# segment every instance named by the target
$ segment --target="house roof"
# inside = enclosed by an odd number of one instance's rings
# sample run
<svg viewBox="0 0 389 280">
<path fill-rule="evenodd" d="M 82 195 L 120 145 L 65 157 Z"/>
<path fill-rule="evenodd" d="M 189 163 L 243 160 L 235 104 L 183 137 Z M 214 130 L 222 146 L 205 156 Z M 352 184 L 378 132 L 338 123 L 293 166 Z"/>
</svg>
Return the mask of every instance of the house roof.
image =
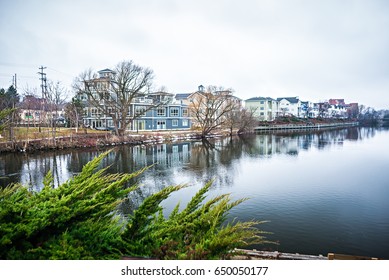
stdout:
<svg viewBox="0 0 389 280">
<path fill-rule="evenodd" d="M 186 99 L 192 94 L 190 93 L 179 93 L 175 95 L 175 98 L 178 100 Z"/>
<path fill-rule="evenodd" d="M 344 99 L 330 99 L 329 102 L 330 105 L 345 105 L 345 103 Z"/>
<path fill-rule="evenodd" d="M 288 102 L 293 103 L 297 103 L 299 102 L 299 98 L 297 97 L 280 97 L 282 98 L 277 98 L 277 101 L 281 101 L 282 99 L 286 99 Z"/>
<path fill-rule="evenodd" d="M 250 98 L 244 101 L 247 101 L 245 102 L 250 101 L 248 102 L 253 101 L 257 101 L 266 100 L 270 100 L 274 101 L 276 100 L 270 97 L 252 97 L 254 98 Z"/>
<path fill-rule="evenodd" d="M 110 73 L 115 71 L 112 70 L 107 68 L 99 71 L 98 72 L 98 73 L 102 73 L 109 72 Z"/>
</svg>

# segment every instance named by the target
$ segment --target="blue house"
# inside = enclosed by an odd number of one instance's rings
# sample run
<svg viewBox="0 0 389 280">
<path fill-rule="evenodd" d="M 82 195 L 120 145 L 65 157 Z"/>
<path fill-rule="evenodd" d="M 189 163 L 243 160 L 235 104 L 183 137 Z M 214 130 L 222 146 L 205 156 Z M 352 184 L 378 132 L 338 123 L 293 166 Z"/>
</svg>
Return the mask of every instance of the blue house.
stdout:
<svg viewBox="0 0 389 280">
<path fill-rule="evenodd" d="M 80 90 L 77 94 L 78 99 L 83 103 L 83 119 L 84 125 L 93 128 L 107 130 L 114 130 L 113 117 L 122 118 L 122 113 L 125 114 L 126 121 L 126 130 L 132 131 L 147 130 L 182 130 L 191 128 L 191 123 L 188 105 L 176 98 L 175 94 L 160 91 L 152 93 L 140 93 L 136 96 L 132 96 L 131 103 L 126 103 L 129 110 L 117 110 L 117 105 L 118 99 L 116 90 L 110 90 L 112 87 L 112 81 L 116 75 L 116 72 L 109 69 L 98 71 L 99 77 L 85 81 L 85 87 L 87 90 Z"/>
<path fill-rule="evenodd" d="M 150 110 L 145 110 L 145 107 L 151 106 L 143 103 L 133 103 L 135 114 L 140 113 L 141 114 L 134 122 L 132 130 L 183 130 L 191 128 L 191 123 L 189 115 L 189 109 L 187 105 L 175 99 L 173 94 L 163 93 L 159 92 L 157 93 L 153 93 L 148 96 L 154 100 L 158 100 L 163 104 L 157 107 Z M 163 95 L 163 99 L 159 100 L 159 96 Z M 145 112 L 142 114 L 142 109 Z"/>
</svg>

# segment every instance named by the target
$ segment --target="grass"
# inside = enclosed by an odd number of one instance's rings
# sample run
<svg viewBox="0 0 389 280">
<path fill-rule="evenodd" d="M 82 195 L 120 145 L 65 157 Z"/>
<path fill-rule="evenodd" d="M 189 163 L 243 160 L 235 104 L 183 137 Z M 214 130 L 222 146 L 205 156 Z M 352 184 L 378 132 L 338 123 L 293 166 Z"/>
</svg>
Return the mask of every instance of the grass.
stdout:
<svg viewBox="0 0 389 280">
<path fill-rule="evenodd" d="M 52 129 L 49 127 L 41 127 L 40 133 L 38 127 L 29 127 L 27 130 L 27 127 L 15 127 L 14 130 L 15 140 L 18 141 L 30 140 L 37 139 L 41 139 L 48 138 L 52 137 Z M 76 134 L 76 128 L 72 128 L 56 127 L 56 137 L 64 137 L 74 135 Z M 84 134 L 85 132 L 88 134 L 106 134 L 107 132 L 100 131 L 91 129 L 79 129 L 77 134 Z M 0 142 L 5 142 L 9 140 L 9 131 L 5 130 L 2 134 L 2 138 L 0 138 Z"/>
</svg>

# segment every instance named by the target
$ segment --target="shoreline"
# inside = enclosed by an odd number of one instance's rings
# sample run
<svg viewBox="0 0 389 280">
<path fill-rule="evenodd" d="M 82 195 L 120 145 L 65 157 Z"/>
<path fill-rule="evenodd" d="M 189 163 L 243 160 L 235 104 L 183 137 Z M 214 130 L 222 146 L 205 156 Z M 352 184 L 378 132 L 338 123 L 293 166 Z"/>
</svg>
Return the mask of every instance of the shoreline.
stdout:
<svg viewBox="0 0 389 280">
<path fill-rule="evenodd" d="M 200 133 L 192 130 L 186 131 L 155 131 L 135 133 L 120 137 L 107 133 L 79 133 L 68 136 L 64 136 L 56 137 L 54 145 L 52 138 L 35 139 L 27 140 L 21 140 L 17 142 L 8 141 L 0 143 L 0 154 L 11 153 L 33 153 L 39 151 L 49 151 L 69 149 L 92 148 L 101 148 L 113 146 L 128 145 L 145 145 L 167 143 L 179 141 L 201 140 L 202 138 Z M 230 133 L 225 131 L 218 131 L 207 136 L 206 138 L 214 138 L 230 136 Z M 233 133 L 233 135 L 237 135 L 237 133 Z"/>
<path fill-rule="evenodd" d="M 144 145 L 168 143 L 180 141 L 202 140 L 201 132 L 193 130 L 171 130 L 165 131 L 144 131 L 119 137 L 109 133 L 75 133 L 68 136 L 60 136 L 55 138 L 55 144 L 52 138 L 32 139 L 20 140 L 16 142 L 9 141 L 5 142 L 0 142 L 0 154 L 11 153 L 33 153 L 39 151 L 49 151 L 69 149 L 90 148 L 101 148 L 113 146 L 128 145 Z M 318 126 L 317 124 L 313 125 L 291 124 L 274 124 L 266 126 L 258 126 L 251 132 L 244 133 L 246 134 L 269 133 L 301 131 L 314 131 L 358 126 L 358 122 L 349 122 L 347 123 L 342 122 L 338 123 L 322 123 Z M 243 135 L 234 130 L 231 135 L 230 130 L 220 130 L 208 135 L 205 139 L 209 139 L 230 136 Z"/>
</svg>

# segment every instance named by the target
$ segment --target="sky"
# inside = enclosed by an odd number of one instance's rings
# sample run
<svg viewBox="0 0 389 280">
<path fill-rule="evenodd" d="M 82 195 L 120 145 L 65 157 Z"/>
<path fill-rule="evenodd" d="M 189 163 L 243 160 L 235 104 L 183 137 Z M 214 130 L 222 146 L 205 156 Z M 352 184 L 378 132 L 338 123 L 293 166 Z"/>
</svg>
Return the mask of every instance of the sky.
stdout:
<svg viewBox="0 0 389 280">
<path fill-rule="evenodd" d="M 149 0 L 71 1 L 67 0 L 45 1 L 0 0 L 0 88 L 9 88 L 16 73 L 19 94 L 35 88 L 40 93 L 39 67 L 44 65 L 48 80 L 61 83 L 72 96 L 72 82 L 80 73 L 90 68 L 96 71 L 114 66 L 124 60 L 131 60 L 135 63 L 153 69 L 155 90 L 163 86 L 170 92 L 177 93 L 195 92 L 199 85 L 213 85 L 233 89 L 235 95 L 244 100 L 253 97 L 298 97 L 302 100 L 317 102 L 335 98 L 345 99 L 346 103 L 355 102 L 378 109 L 389 109 L 389 1 L 381 0 L 305 0 L 223 0 Z"/>
</svg>

